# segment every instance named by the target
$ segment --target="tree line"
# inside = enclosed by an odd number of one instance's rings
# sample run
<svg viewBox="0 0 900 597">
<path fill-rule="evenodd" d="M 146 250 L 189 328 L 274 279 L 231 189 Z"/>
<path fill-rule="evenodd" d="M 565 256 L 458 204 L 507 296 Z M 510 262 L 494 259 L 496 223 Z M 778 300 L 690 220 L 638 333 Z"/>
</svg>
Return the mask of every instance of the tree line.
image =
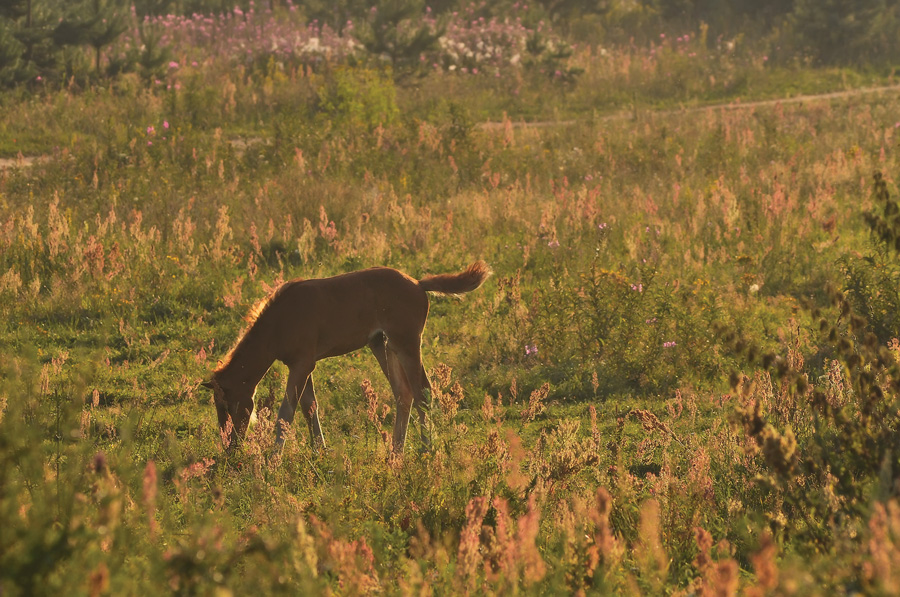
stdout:
<svg viewBox="0 0 900 597">
<path fill-rule="evenodd" d="M 391 30 L 391 19 L 409 19 L 427 12 L 436 16 L 462 10 L 487 18 L 502 18 L 528 4 L 527 18 L 532 26 L 541 21 L 580 42 L 606 43 L 645 42 L 664 31 L 695 31 L 702 26 L 708 28 L 710 44 L 723 37 L 740 38 L 771 47 L 773 56 L 800 57 L 813 65 L 890 66 L 900 60 L 900 0 L 532 0 L 503 0 L 496 2 L 461 0 L 255 0 L 5 0 L 0 6 L 0 86 L 7 87 L 49 79 L 64 80 L 79 74 L 90 77 L 109 77 L 125 71 L 139 71 L 149 78 L 165 64 L 166 56 L 153 32 L 140 27 L 144 17 L 171 14 L 211 14 L 234 11 L 298 9 L 302 15 L 342 33 L 348 23 L 368 19 L 377 13 L 384 30 Z M 103 51 L 131 26 L 139 27 L 140 43 L 127 52 L 105 57 Z"/>
</svg>

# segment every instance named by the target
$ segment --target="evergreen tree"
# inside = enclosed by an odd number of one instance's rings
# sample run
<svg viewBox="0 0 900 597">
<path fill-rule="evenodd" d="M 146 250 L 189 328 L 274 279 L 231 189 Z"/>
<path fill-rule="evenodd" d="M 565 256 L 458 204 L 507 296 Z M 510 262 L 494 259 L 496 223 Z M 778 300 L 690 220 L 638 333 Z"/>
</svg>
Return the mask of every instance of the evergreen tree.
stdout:
<svg viewBox="0 0 900 597">
<path fill-rule="evenodd" d="M 53 42 L 60 46 L 75 46 L 86 45 L 94 48 L 95 58 L 95 72 L 100 74 L 101 50 L 111 43 L 126 30 L 125 9 L 121 0 L 89 0 L 76 3 L 70 7 L 68 13 L 59 23 L 53 31 Z"/>
<path fill-rule="evenodd" d="M 9 27 L 0 22 L 0 86 L 9 86 L 17 82 L 18 77 L 22 70 L 22 58 L 24 50 L 24 46 L 19 42 L 11 32 Z"/>
<path fill-rule="evenodd" d="M 889 60 L 896 57 L 897 45 L 898 5 L 897 0 L 795 0 L 791 22 L 800 42 L 820 63 L 833 64 L 862 63 L 880 58 Z"/>
<path fill-rule="evenodd" d="M 411 20 L 424 12 L 424 3 L 420 0 L 382 0 L 371 9 L 365 26 L 359 33 L 360 42 L 369 53 L 388 62 L 392 66 L 396 80 L 402 80 L 417 72 L 422 72 L 421 55 L 435 48 L 439 39 L 443 34 L 443 29 L 432 30 L 428 25 L 413 26 Z"/>
<path fill-rule="evenodd" d="M 6 0 L 0 7 L 0 72 L 0 84 L 7 86 L 31 79 L 40 74 L 45 76 L 54 72 L 58 63 L 58 50 L 50 40 L 51 24 L 59 19 L 60 0 Z"/>
</svg>

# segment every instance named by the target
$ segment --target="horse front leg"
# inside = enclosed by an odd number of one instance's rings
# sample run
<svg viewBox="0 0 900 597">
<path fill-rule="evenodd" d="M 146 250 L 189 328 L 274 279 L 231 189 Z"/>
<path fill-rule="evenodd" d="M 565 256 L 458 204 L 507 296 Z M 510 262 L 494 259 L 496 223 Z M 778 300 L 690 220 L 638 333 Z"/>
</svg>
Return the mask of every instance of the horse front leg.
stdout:
<svg viewBox="0 0 900 597">
<path fill-rule="evenodd" d="M 300 400 L 300 406 L 307 422 L 310 435 L 310 440 L 314 449 L 324 449 L 326 446 L 320 423 L 318 411 L 318 406 L 315 395 L 312 375 L 310 374 L 307 384 L 302 393 Z"/>
<path fill-rule="evenodd" d="M 279 409 L 276 425 L 276 448 L 283 448 L 285 431 L 293 422 L 297 407 L 299 403 L 307 422 L 314 444 L 316 436 L 320 439 L 320 443 L 324 446 L 317 412 L 311 372 L 315 368 L 307 365 L 290 367 L 285 396 Z"/>
</svg>

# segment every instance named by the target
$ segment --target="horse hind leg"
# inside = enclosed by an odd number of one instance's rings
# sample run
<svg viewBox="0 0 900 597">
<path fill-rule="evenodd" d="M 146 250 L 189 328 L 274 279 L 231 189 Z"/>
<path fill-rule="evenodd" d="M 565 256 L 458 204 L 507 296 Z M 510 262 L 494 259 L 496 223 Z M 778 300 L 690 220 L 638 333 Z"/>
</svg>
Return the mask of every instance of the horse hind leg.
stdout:
<svg viewBox="0 0 900 597">
<path fill-rule="evenodd" d="M 405 381 L 412 395 L 412 401 L 418 415 L 421 438 L 424 450 L 429 451 L 431 447 L 431 429 L 428 414 L 430 407 L 432 388 L 421 359 L 421 355 L 418 343 L 412 345 L 411 343 L 405 346 L 401 345 L 397 347 L 394 353 L 399 364 L 405 374 Z"/>
<path fill-rule="evenodd" d="M 404 447 L 414 396 L 397 354 L 393 349 L 389 347 L 387 337 L 382 333 L 375 336 L 370 340 L 369 345 L 390 385 L 395 398 L 396 408 L 393 436 L 393 450 L 400 453 Z"/>
</svg>

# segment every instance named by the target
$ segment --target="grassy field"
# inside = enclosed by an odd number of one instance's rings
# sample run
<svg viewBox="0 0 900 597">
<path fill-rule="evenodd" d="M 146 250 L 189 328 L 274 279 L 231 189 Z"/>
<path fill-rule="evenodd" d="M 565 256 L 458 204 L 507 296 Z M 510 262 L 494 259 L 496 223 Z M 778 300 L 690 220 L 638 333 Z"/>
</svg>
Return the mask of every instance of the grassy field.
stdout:
<svg viewBox="0 0 900 597">
<path fill-rule="evenodd" d="M 43 156 L 37 163 L 0 171 L 0 594 L 236 594 L 246 591 L 353 594 L 561 593 L 616 594 L 897 594 L 900 590 L 900 460 L 896 214 L 900 96 L 897 91 L 738 109 L 689 107 L 894 83 L 877 74 L 767 66 L 760 57 L 706 51 L 694 35 L 647 50 L 581 48 L 564 63 L 572 81 L 525 68 L 481 77 L 443 69 L 406 83 L 368 64 L 283 68 L 268 62 L 245 68 L 181 55 L 168 80 L 148 85 L 132 74 L 89 87 L 25 87 L 0 95 L 0 157 Z M 280 454 L 273 454 L 273 412 L 279 406 L 287 369 L 276 363 L 256 392 L 259 422 L 236 450 L 223 450 L 210 393 L 199 386 L 237 338 L 249 307 L 286 279 L 327 276 L 375 265 L 393 266 L 416 276 L 460 270 L 478 258 L 493 266 L 495 277 L 464 300 L 434 298 L 422 349 L 433 384 L 433 450 L 422 454 L 413 431 L 403 456 L 391 455 L 386 442 L 395 411 L 387 382 L 367 351 L 320 362 L 315 372 L 327 451 L 312 451 L 301 423 Z M 522 127 L 518 122 L 568 120 L 567 125 Z"/>
</svg>

